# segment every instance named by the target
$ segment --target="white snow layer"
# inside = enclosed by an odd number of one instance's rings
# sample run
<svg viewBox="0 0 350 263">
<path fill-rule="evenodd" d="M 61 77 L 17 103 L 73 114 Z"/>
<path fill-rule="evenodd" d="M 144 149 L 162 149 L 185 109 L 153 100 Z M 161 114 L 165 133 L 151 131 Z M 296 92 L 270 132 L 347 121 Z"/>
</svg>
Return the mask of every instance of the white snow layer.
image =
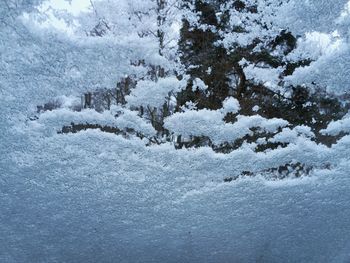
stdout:
<svg viewBox="0 0 350 263">
<path fill-rule="evenodd" d="M 257 128 L 263 131 L 274 132 L 279 128 L 288 125 L 287 121 L 280 119 L 266 119 L 258 115 L 252 116 L 238 116 L 236 123 L 227 123 L 223 120 L 225 111 L 225 107 L 222 113 L 220 110 L 216 111 L 206 109 L 195 111 L 197 110 L 192 110 L 181 113 L 176 113 L 165 119 L 164 127 L 178 135 L 182 135 L 187 137 L 192 136 L 204 136 L 208 137 L 216 144 L 220 144 L 226 142 L 232 142 L 247 135 L 252 134 L 251 128 Z"/>
<path fill-rule="evenodd" d="M 348 78 L 350 71 L 350 66 L 348 58 L 350 55 L 349 36 L 349 22 L 350 17 L 349 8 L 350 2 L 347 0 L 331 1 L 317 0 L 305 0 L 299 1 L 293 0 L 281 5 L 280 11 L 276 17 L 282 27 L 287 28 L 297 35 L 304 37 L 298 44 L 304 54 L 305 58 L 317 59 L 309 66 L 303 67 L 296 70 L 294 74 L 286 79 L 289 82 L 295 84 L 308 84 L 315 83 L 327 87 L 327 91 L 341 94 L 349 92 L 350 83 Z"/>
<path fill-rule="evenodd" d="M 31 132 L 21 129 L 31 108 L 56 96 L 75 94 L 94 87 L 111 84 L 129 69 L 125 61 L 127 49 L 122 43 L 111 43 L 101 39 L 95 43 L 62 40 L 59 36 L 42 37 L 27 30 L 16 17 L 23 11 L 30 11 L 38 1 L 0 1 L 1 46 L 0 83 L 0 234 L 0 263 L 36 262 L 223 262 L 350 262 L 350 190 L 349 162 L 350 136 L 345 137 L 330 149 L 319 146 L 300 136 L 288 148 L 257 154 L 247 147 L 226 155 L 213 153 L 209 148 L 176 151 L 169 145 L 146 147 L 140 139 L 128 139 L 96 131 L 87 131 L 76 134 L 59 135 L 54 133 Z M 318 170 L 309 178 L 271 182 L 259 178 L 243 179 L 230 183 L 223 183 L 223 178 L 239 174 L 243 170 L 258 170 L 296 157 L 311 164 L 330 163 L 335 167 L 332 171 Z M 214 127 L 220 125 L 221 112 L 208 112 L 208 117 Z M 50 122 L 50 113 L 64 119 L 65 111 L 48 113 L 38 120 L 38 124 Z M 109 116 L 91 115 L 95 119 L 115 122 Z M 273 129 L 282 124 L 267 121 L 265 127 Z M 298 134 L 308 133 L 299 129 Z M 242 121 L 251 121 L 242 116 Z M 337 7 L 338 1 L 331 1 Z"/>
</svg>

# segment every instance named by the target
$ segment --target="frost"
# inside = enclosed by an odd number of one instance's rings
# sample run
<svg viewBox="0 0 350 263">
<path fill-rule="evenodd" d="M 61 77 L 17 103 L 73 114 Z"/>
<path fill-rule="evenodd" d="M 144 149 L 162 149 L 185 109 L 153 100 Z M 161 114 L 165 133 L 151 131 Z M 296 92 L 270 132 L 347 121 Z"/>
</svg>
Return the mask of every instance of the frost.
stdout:
<svg viewBox="0 0 350 263">
<path fill-rule="evenodd" d="M 348 44 L 343 44 L 334 51 L 326 54 L 322 56 L 317 60 L 313 62 L 309 66 L 297 69 L 292 76 L 286 78 L 286 82 L 298 85 L 299 84 L 309 84 L 316 83 L 323 86 L 327 88 L 328 91 L 338 94 L 344 94 L 348 92 L 348 88 L 350 84 L 349 80 L 346 76 L 350 73 L 350 66 L 348 58 L 350 54 L 350 50 Z"/>
<path fill-rule="evenodd" d="M 171 92 L 176 92 L 182 89 L 185 83 L 184 81 L 180 81 L 175 77 L 164 78 L 160 79 L 155 83 L 149 80 L 139 81 L 135 89 L 133 89 L 130 95 L 126 97 L 127 102 L 132 106 L 137 106 L 141 105 L 143 106 L 160 107 L 165 101 Z M 152 94 L 152 96 L 149 95 Z"/>
<path fill-rule="evenodd" d="M 201 79 L 197 78 L 194 81 L 193 85 L 193 89 L 196 90 L 198 88 L 200 90 L 205 91 L 208 87 Z"/>
<path fill-rule="evenodd" d="M 283 72 L 284 68 L 280 67 L 276 68 L 264 67 L 259 67 L 255 65 L 251 64 L 246 64 L 243 69 L 246 76 L 248 80 L 251 80 L 257 84 L 263 84 L 268 87 L 272 90 L 276 90 L 280 81 L 280 74 Z"/>
<path fill-rule="evenodd" d="M 276 142 L 289 143 L 293 143 L 298 140 L 299 137 L 308 138 L 314 138 L 315 135 L 314 134 L 309 127 L 305 126 L 298 126 L 293 129 L 288 128 L 284 128 L 281 132 L 277 134 L 271 139 L 268 140 L 271 142 Z"/>
<path fill-rule="evenodd" d="M 324 55 L 331 54 L 340 48 L 342 44 L 342 40 L 334 34 L 329 34 L 317 32 L 312 32 L 310 33 L 306 33 L 304 38 L 299 38 L 297 45 L 297 49 L 292 52 L 287 58 L 295 61 L 306 58 L 310 59 L 315 60 L 319 58 Z"/>
<path fill-rule="evenodd" d="M 346 116 L 342 119 L 337 121 L 333 121 L 329 124 L 327 128 L 320 131 L 324 134 L 333 135 L 337 135 L 343 132 L 347 133 L 350 132 L 350 120 L 349 116 Z"/>
<path fill-rule="evenodd" d="M 240 109 L 240 105 L 238 100 L 232 97 L 228 97 L 223 103 L 223 107 L 222 112 L 225 113 L 238 113 Z"/>
<path fill-rule="evenodd" d="M 227 109 L 225 106 L 223 111 L 216 111 L 204 109 L 205 110 L 197 110 L 187 111 L 183 113 L 176 113 L 169 117 L 165 121 L 165 127 L 176 134 L 186 136 L 184 137 L 195 136 L 205 136 L 211 139 L 216 144 L 227 142 L 232 142 L 249 134 L 253 134 L 251 128 L 258 128 L 263 131 L 270 132 L 274 132 L 279 128 L 288 125 L 287 121 L 279 119 L 266 119 L 258 115 L 252 116 L 238 116 L 236 122 L 232 124 L 230 123 L 226 123 L 223 119 Z M 236 103 L 233 99 L 232 102 Z"/>
<path fill-rule="evenodd" d="M 350 66 L 346 58 L 349 56 L 349 49 L 347 23 L 349 1 L 346 0 L 333 2 L 325 1 L 307 1 L 290 1 L 284 5 L 278 17 L 284 17 L 278 21 L 287 27 L 293 32 L 302 36 L 298 43 L 298 49 L 291 57 L 308 58 L 316 60 L 309 66 L 298 68 L 292 76 L 286 79 L 288 83 L 299 84 L 308 84 L 315 83 L 325 86 L 329 92 L 340 94 L 347 93 L 349 85 L 348 78 L 344 77 L 348 75 Z"/>
<path fill-rule="evenodd" d="M 111 111 L 105 111 L 101 113 L 91 109 L 85 109 L 80 112 L 74 112 L 69 109 L 63 108 L 42 113 L 38 119 L 29 123 L 29 128 L 32 127 L 32 131 L 34 130 L 39 131 L 48 135 L 52 135 L 60 131 L 62 127 L 70 125 L 72 123 L 78 124 L 82 123 L 95 124 L 102 126 L 106 126 L 115 127 L 119 129 L 125 129 L 130 128 L 149 136 L 154 136 L 156 133 L 150 123 L 146 123 L 145 120 L 139 117 L 136 112 L 116 107 L 112 107 Z"/>
<path fill-rule="evenodd" d="M 0 111 L 0 262 L 8 263 L 27 262 L 288 262 L 349 262 L 350 136 L 345 136 L 329 147 L 313 141 L 315 133 L 305 126 L 290 127 L 284 119 L 266 119 L 258 115 L 244 116 L 241 112 L 245 105 L 232 97 L 226 99 L 219 110 L 199 109 L 192 103 L 165 119 L 165 126 L 172 133 L 184 136 L 207 136 L 215 143 L 231 142 L 253 133 L 272 133 L 271 138 L 261 138 L 253 143 L 247 143 L 227 154 L 217 153 L 208 147 L 175 149 L 172 141 L 146 146 L 148 142 L 135 136 L 125 137 L 95 129 L 65 134 L 58 133 L 64 125 L 90 123 L 134 130 L 151 137 L 157 134 L 151 123 L 127 107 L 141 105 L 155 107 L 163 104 L 169 94 L 183 88 L 184 84 L 170 73 L 156 82 L 144 77 L 147 67 L 135 67 L 135 61 L 144 61 L 146 65 L 164 65 L 170 72 L 174 69 L 176 49 L 166 48 L 165 56 L 161 57 L 154 37 L 146 34 L 147 29 L 154 28 L 156 19 L 143 16 L 141 24 L 137 15 L 148 13 L 156 1 L 91 1 L 96 7 L 73 17 L 76 21 L 69 34 L 50 25 L 40 28 L 37 23 L 46 18 L 38 10 L 44 1 L 0 1 Z M 232 39 L 244 45 L 251 43 L 255 36 L 271 36 L 285 26 L 300 35 L 297 51 L 290 55 L 290 60 L 308 58 L 315 60 L 308 66 L 297 69 L 288 81 L 305 84 L 316 81 L 335 92 L 348 92 L 349 67 L 348 28 L 349 1 L 289 0 L 279 6 L 280 1 L 259 1 L 259 10 L 267 11 L 251 16 L 236 13 L 231 22 L 248 26 L 248 32 L 238 35 L 227 35 L 224 44 L 232 48 Z M 74 110 L 82 93 L 102 88 L 113 88 L 120 79 L 135 74 L 140 81 L 127 100 L 129 104 L 101 112 L 90 109 Z M 262 176 L 241 176 L 248 171 L 260 175 L 285 164 L 299 162 L 314 168 L 310 177 L 273 181 L 268 181 Z M 271 82 L 271 87 L 278 81 L 279 69 L 248 65 L 247 73 L 258 82 Z M 349 115 L 334 122 L 321 132 L 335 135 L 350 132 Z M 97 38 L 88 34 L 102 17 L 110 21 L 112 32 Z M 56 98 L 61 107 L 37 114 L 36 107 Z M 273 142 L 287 145 L 258 152 L 255 146 Z M 255 26 L 249 19 L 265 22 L 279 22 L 273 27 Z M 60 17 L 67 24 L 72 17 L 57 9 L 52 15 Z M 167 32 L 169 38 L 178 38 L 176 26 L 172 24 Z M 223 120 L 228 113 L 233 113 L 235 120 L 228 123 Z M 198 22 L 198 17 L 192 16 L 192 23 Z M 260 111 L 254 104 L 247 107 Z M 206 88 L 198 79 L 196 85 Z"/>
</svg>

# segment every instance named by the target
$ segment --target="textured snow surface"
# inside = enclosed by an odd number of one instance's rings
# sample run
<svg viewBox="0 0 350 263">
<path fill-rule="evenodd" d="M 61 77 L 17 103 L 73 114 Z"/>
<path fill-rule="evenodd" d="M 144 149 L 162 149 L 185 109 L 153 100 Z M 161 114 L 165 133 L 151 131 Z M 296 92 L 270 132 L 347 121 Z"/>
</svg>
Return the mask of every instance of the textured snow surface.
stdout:
<svg viewBox="0 0 350 263">
<path fill-rule="evenodd" d="M 56 135 L 42 139 L 36 136 L 14 132 L 2 126 L 2 151 L 7 150 L 1 161 L 1 171 L 0 258 L 0 262 L 257 262 L 348 262 L 350 244 L 349 195 L 350 177 L 345 171 L 317 172 L 314 177 L 280 182 L 267 182 L 262 179 L 242 179 L 229 183 L 221 182 L 224 177 L 235 173 L 234 166 L 244 168 L 242 163 L 252 157 L 239 155 L 226 159 L 221 155 L 213 155 L 210 150 L 192 151 L 175 151 L 169 146 L 145 148 L 140 140 L 129 140 L 95 131 L 89 131 L 71 135 Z"/>
<path fill-rule="evenodd" d="M 278 182 L 267 182 L 262 179 L 249 179 L 228 183 L 222 183 L 222 178 L 227 171 L 227 163 L 220 164 L 220 157 L 211 158 L 205 153 L 194 153 L 188 156 L 181 152 L 175 153 L 167 147 L 146 149 L 138 142 L 90 131 L 74 135 L 58 136 L 36 143 L 24 142 L 30 138 L 16 136 L 17 141 L 10 144 L 11 149 L 2 161 L 1 171 L 0 262 L 257 262 L 348 262 L 350 244 L 349 195 L 350 178 L 348 174 L 339 172 L 319 173 L 311 178 Z M 46 149 L 40 150 L 44 143 Z"/>
<path fill-rule="evenodd" d="M 302 126 L 293 132 L 286 130 L 285 137 L 275 139 L 286 140 L 294 135 L 296 144 L 284 150 L 277 150 L 265 155 L 256 155 L 247 148 L 229 155 L 215 154 L 209 149 L 175 151 L 171 145 L 145 147 L 141 140 L 106 134 L 94 130 L 66 135 L 42 132 L 40 123 L 56 128 L 62 124 L 50 122 L 49 114 L 33 123 L 39 125 L 29 130 L 26 116 L 33 112 L 34 107 L 56 96 L 76 94 L 90 87 L 109 84 L 130 70 L 122 59 L 126 50 L 122 43 L 117 43 L 114 52 L 109 52 L 103 44 L 87 48 L 76 42 L 59 41 L 59 36 L 52 40 L 39 37 L 26 29 L 7 8 L 12 8 L 12 1 L 0 1 L 1 29 L 0 100 L 0 263 L 95 262 L 323 262 L 350 262 L 350 181 L 348 160 L 350 140 L 348 136 L 330 150 L 308 143 L 294 133 L 310 135 Z M 328 172 L 318 171 L 308 178 L 270 182 L 260 178 L 241 179 L 223 184 L 224 177 L 239 174 L 239 169 L 256 169 L 289 159 L 295 151 L 300 151 L 299 158 L 312 164 L 333 159 L 338 168 Z M 16 1 L 16 12 L 29 9 L 34 1 Z M 88 117 L 106 124 L 112 121 L 110 115 L 95 114 Z M 56 112 L 57 121 L 65 121 L 65 110 Z M 232 101 L 226 105 L 234 110 L 237 105 Z M 143 129 L 149 129 L 143 123 L 135 121 Z"/>
<path fill-rule="evenodd" d="M 308 66 L 298 68 L 293 75 L 285 78 L 286 84 L 305 85 L 311 86 L 314 84 L 327 88 L 327 91 L 338 94 L 348 93 L 350 84 L 348 76 L 350 72 L 350 65 L 349 61 L 350 51 L 349 39 L 350 33 L 349 29 L 350 17 L 350 0 L 338 0 L 334 1 L 322 0 L 292 0 L 286 1 L 264 0 L 244 1 L 248 6 L 257 3 L 258 7 L 258 13 L 245 12 L 239 12 L 234 9 L 231 10 L 231 18 L 230 22 L 232 27 L 241 26 L 245 28 L 244 32 L 239 34 L 230 32 L 225 32 L 222 44 L 229 49 L 233 47 L 235 43 L 245 46 L 249 45 L 257 38 L 264 40 L 272 37 L 278 35 L 282 28 L 293 33 L 298 39 L 298 48 L 290 57 L 291 60 L 296 59 L 311 59 L 313 62 Z M 264 84 L 274 90 L 279 80 L 279 74 L 283 68 L 272 69 L 268 68 L 262 68 L 252 64 L 247 64 L 245 69 L 248 79 L 254 78 L 256 82 Z M 261 21 L 261 23 L 256 23 L 256 21 Z"/>
<path fill-rule="evenodd" d="M 301 48 L 307 57 L 313 59 L 318 56 L 317 60 L 307 67 L 297 69 L 293 75 L 286 79 L 295 84 L 310 84 L 315 83 L 327 87 L 328 91 L 336 93 L 348 93 L 350 84 L 348 76 L 350 71 L 350 66 L 348 58 L 350 54 L 349 39 L 349 10 L 350 2 L 346 0 L 329 1 L 325 0 L 291 0 L 284 4 L 278 13 L 277 18 L 281 26 L 287 28 L 297 35 L 304 37 L 304 41 L 299 41 L 299 48 Z M 316 52 L 320 52 L 319 56 Z"/>
<path fill-rule="evenodd" d="M 237 116 L 237 120 L 234 124 L 227 123 L 223 120 L 226 113 L 230 106 L 226 102 L 222 111 L 218 110 L 217 111 L 204 109 L 202 110 L 190 110 L 183 113 L 176 113 L 167 118 L 164 124 L 167 129 L 177 134 L 181 134 L 185 136 L 207 136 L 215 143 L 233 142 L 237 139 L 244 137 L 245 135 L 252 134 L 252 128 L 257 127 L 261 130 L 270 132 L 274 132 L 278 130 L 278 128 L 287 126 L 288 122 L 284 120 L 275 118 L 273 119 L 266 119 L 258 115 L 250 116 Z"/>
</svg>

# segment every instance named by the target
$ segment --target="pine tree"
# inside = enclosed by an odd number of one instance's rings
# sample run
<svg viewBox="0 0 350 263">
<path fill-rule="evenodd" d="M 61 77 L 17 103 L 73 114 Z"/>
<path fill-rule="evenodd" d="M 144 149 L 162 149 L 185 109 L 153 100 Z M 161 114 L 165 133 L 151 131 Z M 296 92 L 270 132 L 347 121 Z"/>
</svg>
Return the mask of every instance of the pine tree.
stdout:
<svg viewBox="0 0 350 263">
<path fill-rule="evenodd" d="M 308 125 L 316 135 L 316 140 L 328 144 L 336 139 L 325 137 L 318 132 L 334 119 L 340 119 L 347 111 L 347 107 L 342 106 L 341 102 L 335 97 L 318 87 L 313 87 L 313 93 L 311 87 L 286 85 L 284 78 L 292 74 L 296 68 L 310 64 L 311 60 L 288 61 L 287 57 L 297 47 L 297 37 L 286 29 L 281 29 L 273 24 L 273 14 L 269 13 L 274 7 L 278 7 L 279 3 L 267 1 L 249 1 L 245 0 L 215 1 L 195 0 L 197 1 L 185 1 L 188 12 L 183 21 L 179 46 L 181 59 L 187 70 L 190 80 L 185 90 L 178 94 L 178 109 L 190 101 L 196 104 L 198 109 L 205 108 L 215 110 L 221 108 L 224 100 L 231 96 L 235 97 L 239 101 L 241 108 L 239 113 L 248 116 L 257 114 L 268 119 L 275 118 L 282 118 L 288 121 L 292 128 L 301 125 Z M 256 72 L 267 75 L 276 75 L 274 84 L 259 79 L 260 76 L 249 76 Z M 195 79 L 201 79 L 207 87 L 206 91 L 195 87 Z M 224 120 L 230 122 L 235 122 L 236 115 L 228 114 Z M 253 136 L 250 140 L 254 141 L 257 137 Z"/>
</svg>

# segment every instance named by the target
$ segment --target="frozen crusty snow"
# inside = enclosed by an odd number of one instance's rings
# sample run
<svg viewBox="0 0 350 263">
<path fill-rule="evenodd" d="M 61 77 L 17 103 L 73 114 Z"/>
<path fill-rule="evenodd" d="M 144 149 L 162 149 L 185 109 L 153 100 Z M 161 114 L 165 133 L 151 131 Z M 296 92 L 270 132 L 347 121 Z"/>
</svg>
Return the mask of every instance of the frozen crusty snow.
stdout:
<svg viewBox="0 0 350 263">
<path fill-rule="evenodd" d="M 234 123 L 226 123 L 223 119 L 225 116 L 226 110 L 224 107 L 222 111 L 218 110 L 216 111 L 204 109 L 202 110 L 192 110 L 181 113 L 176 113 L 169 117 L 165 121 L 165 127 L 176 134 L 187 136 L 205 136 L 212 140 L 216 144 L 227 142 L 232 142 L 249 134 L 252 134 L 252 128 L 258 128 L 263 131 L 274 132 L 278 130 L 278 128 L 284 127 L 288 125 L 287 121 L 280 119 L 266 119 L 258 115 L 252 116 L 237 116 L 237 121 Z"/>
<path fill-rule="evenodd" d="M 238 123 L 228 126 L 221 120 L 226 112 L 237 112 L 239 104 L 230 98 L 221 110 L 198 114 L 199 110 L 192 109 L 168 118 L 165 123 L 175 132 L 197 132 L 189 135 L 207 135 L 219 142 L 232 136 L 243 136 L 256 124 L 271 131 L 281 128 L 283 132 L 272 140 L 292 142 L 289 146 L 257 154 L 252 149 L 253 145 L 247 145 L 226 155 L 216 153 L 209 148 L 175 150 L 170 143 L 147 147 L 141 139 L 132 137 L 128 139 L 96 130 L 88 130 L 73 134 L 56 134 L 58 128 L 74 120 L 93 121 L 104 125 L 115 124 L 134 128 L 150 135 L 155 132 L 151 126 L 128 109 L 118 118 L 114 118 L 115 107 L 110 112 L 98 113 L 91 110 L 72 112 L 64 108 L 44 113 L 37 120 L 30 122 L 27 117 L 35 112 L 35 107 L 58 96 L 76 96 L 92 87 L 114 87 L 115 81 L 135 70 L 125 61 L 142 58 L 151 61 L 159 59 L 153 56 L 153 46 L 137 44 L 130 48 L 129 42 L 109 36 L 96 40 L 68 36 L 59 32 L 43 33 L 23 24 L 22 14 L 33 12 L 40 1 L 2 0 L 0 4 L 0 196 L 0 262 L 8 263 L 119 262 L 302 262 L 346 263 L 350 261 L 350 136 L 346 136 L 330 148 L 313 142 L 311 133 L 306 127 L 288 128 L 288 123 L 279 119 L 267 120 L 257 115 L 252 117 L 238 116 Z M 242 178 L 225 184 L 223 178 L 238 176 L 244 170 L 258 171 L 291 160 L 318 166 L 310 177 L 277 181 L 268 181 L 262 177 Z M 347 1 L 305 1 L 312 7 L 323 8 L 320 16 L 326 16 L 340 12 Z M 340 129 L 349 132 L 349 119 L 332 123 L 325 132 L 336 133 Z M 157 93 L 163 99 L 175 79 L 166 79 L 158 82 L 152 89 L 165 87 L 164 93 Z M 329 33 L 320 17 L 314 28 L 308 30 Z M 345 56 L 340 82 L 344 84 L 349 75 L 344 73 L 349 69 Z M 180 122 L 194 127 L 181 130 Z M 326 63 L 327 59 L 322 56 L 315 63 Z M 134 97 L 140 99 L 144 94 L 139 91 Z M 338 67 L 335 61 L 329 68 Z M 242 123 L 242 127 L 230 127 Z"/>
</svg>

